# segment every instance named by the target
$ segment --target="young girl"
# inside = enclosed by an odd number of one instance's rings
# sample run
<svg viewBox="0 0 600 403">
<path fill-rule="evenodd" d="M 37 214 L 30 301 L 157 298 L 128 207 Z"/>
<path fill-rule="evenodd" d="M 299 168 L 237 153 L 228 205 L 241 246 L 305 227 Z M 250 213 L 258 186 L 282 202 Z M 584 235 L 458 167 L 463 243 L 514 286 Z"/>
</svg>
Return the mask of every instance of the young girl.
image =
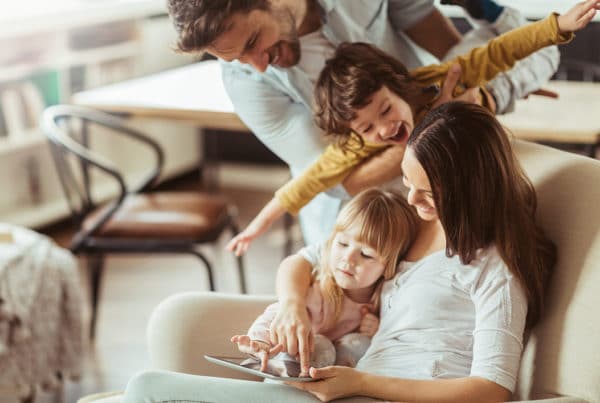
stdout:
<svg viewBox="0 0 600 403">
<path fill-rule="evenodd" d="M 276 192 L 275 197 L 266 205 L 245 230 L 229 242 L 227 248 L 239 255 L 245 252 L 253 240 L 267 230 L 273 221 L 286 212 L 295 214 L 319 193 L 341 182 L 365 159 L 390 146 L 404 147 L 409 134 L 436 101 L 438 91 L 452 65 L 459 64 L 463 72 L 461 84 L 465 87 L 480 86 L 498 74 L 508 69 L 518 60 L 545 46 L 571 41 L 573 33 L 587 25 L 600 7 L 598 0 L 589 0 L 575 6 L 563 15 L 554 14 L 543 20 L 506 33 L 490 41 L 486 46 L 474 49 L 469 53 L 443 64 L 423 67 L 409 72 L 400 62 L 370 45 L 361 43 L 340 45 L 321 73 L 316 86 L 317 123 L 326 132 L 337 138 L 337 143 L 329 146 L 324 153 L 304 174 L 289 182 Z M 482 88 L 482 105 L 490 109 L 490 94 Z"/>
<path fill-rule="evenodd" d="M 315 352 L 311 361 L 314 368 L 336 364 L 353 367 L 365 351 L 378 327 L 378 318 L 371 312 L 379 312 L 379 294 L 384 281 L 395 276 L 397 266 L 416 236 L 417 221 L 415 213 L 402 196 L 393 192 L 371 189 L 359 194 L 344 207 L 337 218 L 335 228 L 318 257 L 312 277 L 312 284 L 306 296 L 308 311 L 315 340 Z M 245 335 L 236 335 L 231 339 L 242 352 L 252 354 L 261 358 L 263 370 L 267 359 L 282 349 L 270 340 L 270 324 L 278 312 L 279 304 L 273 304 L 256 320 Z M 282 265 L 297 258 L 315 261 L 315 257 L 305 248 L 299 252 L 299 256 L 290 256 Z"/>
</svg>

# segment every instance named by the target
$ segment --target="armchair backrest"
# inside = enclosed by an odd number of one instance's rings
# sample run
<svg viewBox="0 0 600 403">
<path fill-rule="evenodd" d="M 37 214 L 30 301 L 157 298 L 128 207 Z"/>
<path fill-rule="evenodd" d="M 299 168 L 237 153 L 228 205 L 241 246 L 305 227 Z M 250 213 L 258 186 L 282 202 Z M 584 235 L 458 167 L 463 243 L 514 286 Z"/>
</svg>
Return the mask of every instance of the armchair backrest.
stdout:
<svg viewBox="0 0 600 403">
<path fill-rule="evenodd" d="M 558 249 L 558 261 L 548 290 L 546 310 L 541 320 L 532 331 L 524 351 L 516 397 L 521 399 L 566 396 L 580 397 L 591 402 L 600 401 L 600 295 L 600 161 L 530 143 L 516 141 L 515 148 L 518 158 L 535 186 L 538 200 L 537 220 Z"/>
</svg>

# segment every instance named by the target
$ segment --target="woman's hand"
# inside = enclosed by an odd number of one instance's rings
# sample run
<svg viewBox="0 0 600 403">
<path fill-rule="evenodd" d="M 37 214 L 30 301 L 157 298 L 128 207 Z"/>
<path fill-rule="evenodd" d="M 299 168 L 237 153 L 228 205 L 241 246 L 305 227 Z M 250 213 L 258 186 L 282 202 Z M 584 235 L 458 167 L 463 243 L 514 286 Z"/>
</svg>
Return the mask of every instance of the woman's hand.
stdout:
<svg viewBox="0 0 600 403">
<path fill-rule="evenodd" d="M 557 20 L 560 33 L 565 33 L 577 31 L 585 27 L 593 18 L 598 10 L 600 10 L 600 1 L 596 0 L 589 0 L 577 4 L 562 15 L 558 16 Z"/>
<path fill-rule="evenodd" d="M 362 316 L 359 328 L 359 333 L 367 336 L 372 337 L 377 331 L 379 327 L 379 318 L 368 310 L 367 306 L 363 306 L 361 309 Z"/>
<path fill-rule="evenodd" d="M 293 356 L 299 356 L 301 368 L 301 376 L 307 376 L 310 365 L 310 353 L 314 350 L 312 328 L 305 304 L 292 300 L 284 300 L 280 302 L 280 308 L 270 327 L 270 336 L 273 344 L 282 346 L 284 351 Z"/>
<path fill-rule="evenodd" d="M 235 335 L 231 338 L 231 342 L 236 343 L 240 352 L 254 356 L 261 360 L 261 371 L 266 371 L 269 358 L 270 358 L 282 351 L 282 346 L 280 345 L 271 346 L 266 342 L 255 340 L 251 340 L 248 335 Z"/>
<path fill-rule="evenodd" d="M 343 397 L 356 395 L 360 394 L 361 387 L 362 374 L 353 368 L 340 366 L 330 366 L 322 368 L 310 368 L 310 376 L 315 379 L 320 379 L 322 380 L 311 382 L 286 382 L 286 383 L 299 389 L 304 390 L 312 394 L 322 401 L 328 401 Z"/>
</svg>

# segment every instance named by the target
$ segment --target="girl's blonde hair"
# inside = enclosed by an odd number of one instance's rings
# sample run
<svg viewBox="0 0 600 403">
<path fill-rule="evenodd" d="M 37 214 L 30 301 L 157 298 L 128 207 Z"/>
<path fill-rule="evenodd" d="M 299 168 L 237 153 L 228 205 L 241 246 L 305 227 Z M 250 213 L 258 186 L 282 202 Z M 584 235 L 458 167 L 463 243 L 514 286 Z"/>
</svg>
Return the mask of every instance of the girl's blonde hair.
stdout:
<svg viewBox="0 0 600 403">
<path fill-rule="evenodd" d="M 416 236 L 417 230 L 417 219 L 414 211 L 408 204 L 403 196 L 394 192 L 375 189 L 368 189 L 358 194 L 340 211 L 333 230 L 322 251 L 319 265 L 316 269 L 313 278 L 319 281 L 325 304 L 332 304 L 334 314 L 326 327 L 333 326 L 340 315 L 344 291 L 336 282 L 333 274 L 335 268 L 329 266 L 329 257 L 336 234 L 357 224 L 360 228 L 357 241 L 368 245 L 375 250 L 384 262 L 384 270 L 382 276 L 377 280 L 370 303 L 375 313 L 379 308 L 379 295 L 384 281 L 390 279 L 395 275 L 398 264 L 404 257 Z"/>
</svg>

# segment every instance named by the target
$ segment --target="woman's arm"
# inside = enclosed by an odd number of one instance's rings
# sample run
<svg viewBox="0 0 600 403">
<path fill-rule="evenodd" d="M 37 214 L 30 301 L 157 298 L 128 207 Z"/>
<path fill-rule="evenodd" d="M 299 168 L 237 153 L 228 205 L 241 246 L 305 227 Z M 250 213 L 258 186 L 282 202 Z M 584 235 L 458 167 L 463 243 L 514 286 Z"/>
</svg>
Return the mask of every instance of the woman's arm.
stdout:
<svg viewBox="0 0 600 403">
<path fill-rule="evenodd" d="M 311 326 L 306 304 L 306 296 L 310 287 L 313 264 L 297 253 L 283 260 L 278 269 L 276 281 L 276 290 L 279 300 L 279 310 L 270 327 L 271 340 L 273 344 L 281 344 L 290 355 L 299 354 L 301 366 L 303 373 L 308 373 L 310 354 L 313 348 L 313 339 L 311 331 Z"/>
<path fill-rule="evenodd" d="M 289 383 L 293 386 L 308 391 L 324 402 L 347 396 L 366 396 L 389 401 L 418 402 L 468 402 L 472 401 L 481 402 L 503 402 L 509 400 L 511 396 L 510 391 L 499 385 L 486 379 L 477 377 L 471 377 L 452 379 L 426 380 L 411 380 L 371 374 L 358 371 L 352 368 L 335 366 L 318 369 L 311 368 L 310 375 L 314 378 L 321 378 L 323 381 L 302 383 Z"/>
</svg>

